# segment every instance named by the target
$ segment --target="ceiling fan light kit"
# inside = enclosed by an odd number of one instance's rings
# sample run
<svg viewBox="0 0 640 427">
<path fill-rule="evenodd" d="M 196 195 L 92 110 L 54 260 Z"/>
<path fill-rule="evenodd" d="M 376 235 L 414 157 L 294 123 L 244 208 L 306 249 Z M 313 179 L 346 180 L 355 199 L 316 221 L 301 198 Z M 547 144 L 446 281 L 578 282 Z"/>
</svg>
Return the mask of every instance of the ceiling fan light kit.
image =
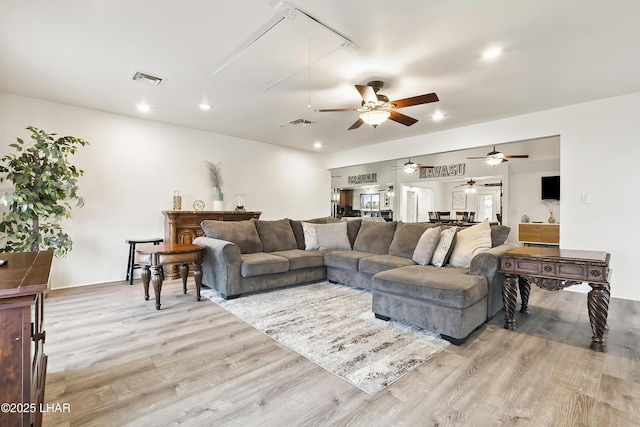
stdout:
<svg viewBox="0 0 640 427">
<path fill-rule="evenodd" d="M 414 172 L 416 171 L 418 166 L 415 162 L 411 162 L 410 158 L 409 161 L 404 164 L 404 171 L 409 174 Z"/>
<path fill-rule="evenodd" d="M 370 125 L 375 128 L 389 118 L 391 114 L 389 111 L 379 110 L 374 110 L 372 111 L 368 111 L 361 114 L 360 117 L 365 123 Z"/>
</svg>

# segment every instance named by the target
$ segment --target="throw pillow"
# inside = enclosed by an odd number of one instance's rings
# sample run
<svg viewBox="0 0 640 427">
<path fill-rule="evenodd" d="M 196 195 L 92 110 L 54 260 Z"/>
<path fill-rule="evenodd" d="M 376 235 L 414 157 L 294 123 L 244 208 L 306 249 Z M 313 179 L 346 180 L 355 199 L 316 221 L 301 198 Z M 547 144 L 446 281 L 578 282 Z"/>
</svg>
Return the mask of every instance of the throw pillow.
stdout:
<svg viewBox="0 0 640 427">
<path fill-rule="evenodd" d="M 510 227 L 502 225 L 490 225 L 491 233 L 492 247 L 495 247 L 504 244 L 506 241 L 510 232 Z"/>
<path fill-rule="evenodd" d="M 423 233 L 419 239 L 412 257 L 413 261 L 420 265 L 427 265 L 430 263 L 441 236 L 441 227 L 435 227 L 429 228 Z"/>
<path fill-rule="evenodd" d="M 440 224 L 428 223 L 407 223 L 400 221 L 398 221 L 394 235 L 388 251 L 389 255 L 399 256 L 406 258 L 412 258 L 415 252 L 419 240 L 425 231 L 430 228 L 437 226 Z"/>
<path fill-rule="evenodd" d="M 214 238 L 231 242 L 238 246 L 242 254 L 262 252 L 263 248 L 260 238 L 255 225 L 255 219 L 241 221 L 228 221 L 208 220 L 202 221 L 201 225 L 206 237 Z"/>
<path fill-rule="evenodd" d="M 457 267 L 464 267 L 468 268 L 474 255 L 481 252 L 492 248 L 491 237 L 491 229 L 487 219 L 479 224 L 461 230 L 457 233 L 456 244 L 451 255 L 450 264 Z"/>
<path fill-rule="evenodd" d="M 388 254 L 390 245 L 394 235 L 396 227 L 396 222 L 382 222 L 363 220 L 359 231 L 355 241 L 353 249 L 359 251 L 382 255 Z"/>
<path fill-rule="evenodd" d="M 259 220 L 256 221 L 256 227 L 262 243 L 264 252 L 272 252 L 289 250 L 293 249 L 297 249 L 297 245 L 296 240 L 288 219 L 282 219 L 273 221 Z"/>
<path fill-rule="evenodd" d="M 442 231 L 441 230 L 440 239 L 431 260 L 431 264 L 437 267 L 441 267 L 445 265 L 451 253 L 452 246 L 454 246 L 453 242 L 456 235 L 457 227 L 454 226 L 449 228 Z"/>
<path fill-rule="evenodd" d="M 347 222 L 338 222 L 340 223 L 322 224 L 316 225 L 318 244 L 318 250 L 351 250 L 351 248 L 347 233 Z"/>
<path fill-rule="evenodd" d="M 319 246 L 318 245 L 318 239 L 317 228 L 318 224 L 302 222 L 302 226 L 304 238 L 305 247 L 303 248 L 306 250 L 317 250 Z"/>
</svg>

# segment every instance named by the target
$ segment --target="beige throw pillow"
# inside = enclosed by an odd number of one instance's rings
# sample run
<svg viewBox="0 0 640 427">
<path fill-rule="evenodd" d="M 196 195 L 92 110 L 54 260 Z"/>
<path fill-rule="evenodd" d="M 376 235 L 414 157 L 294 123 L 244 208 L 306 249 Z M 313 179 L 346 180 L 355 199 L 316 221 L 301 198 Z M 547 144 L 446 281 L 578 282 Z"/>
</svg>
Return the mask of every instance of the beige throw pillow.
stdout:
<svg viewBox="0 0 640 427">
<path fill-rule="evenodd" d="M 456 244 L 451 255 L 450 261 L 450 265 L 458 267 L 469 267 L 472 259 L 476 254 L 492 248 L 491 233 L 491 229 L 487 219 L 479 224 L 458 231 L 456 239 Z"/>
<path fill-rule="evenodd" d="M 421 236 L 417 244 L 412 257 L 413 261 L 420 265 L 427 265 L 430 263 L 434 253 L 440 240 L 441 231 L 441 227 L 434 227 L 426 230 Z"/>
<path fill-rule="evenodd" d="M 339 222 L 341 223 L 321 224 L 316 225 L 318 241 L 318 250 L 351 250 L 351 246 L 347 234 L 347 222 Z"/>
</svg>

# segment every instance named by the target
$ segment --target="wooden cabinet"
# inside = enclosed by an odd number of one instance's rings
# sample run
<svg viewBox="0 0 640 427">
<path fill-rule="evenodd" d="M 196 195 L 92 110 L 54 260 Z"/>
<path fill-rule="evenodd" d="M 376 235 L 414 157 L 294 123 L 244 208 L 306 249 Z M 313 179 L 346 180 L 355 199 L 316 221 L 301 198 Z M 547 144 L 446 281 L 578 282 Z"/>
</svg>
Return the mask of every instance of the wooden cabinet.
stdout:
<svg viewBox="0 0 640 427">
<path fill-rule="evenodd" d="M 44 293 L 47 290 L 53 251 L 23 253 L 1 253 L 0 257 L 9 261 L 6 265 L 0 266 L 0 324 L 2 328 L 0 335 L 0 402 L 9 404 L 9 411 L 0 412 L 0 424 L 4 426 L 40 426 L 42 422 L 41 406 L 43 402 L 46 377 L 47 358 L 43 347 L 47 333 L 43 328 L 43 311 Z"/>
<path fill-rule="evenodd" d="M 164 242 L 171 244 L 191 244 L 196 237 L 205 235 L 200 225 L 203 220 L 237 221 L 254 219 L 259 219 L 261 212 L 253 211 L 235 212 L 237 211 L 163 211 L 164 219 Z M 170 265 L 165 270 L 165 276 L 169 279 L 175 279 L 180 277 L 178 266 Z"/>
<path fill-rule="evenodd" d="M 518 241 L 522 243 L 527 243 L 549 245 L 559 245 L 559 225 L 555 224 L 521 223 L 518 227 Z"/>
</svg>

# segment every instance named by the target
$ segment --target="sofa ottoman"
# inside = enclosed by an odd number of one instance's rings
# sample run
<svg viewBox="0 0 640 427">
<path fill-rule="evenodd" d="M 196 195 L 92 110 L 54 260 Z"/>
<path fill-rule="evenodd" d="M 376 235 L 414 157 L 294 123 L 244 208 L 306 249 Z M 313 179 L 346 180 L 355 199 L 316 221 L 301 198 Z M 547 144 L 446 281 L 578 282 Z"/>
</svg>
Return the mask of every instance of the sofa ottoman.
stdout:
<svg viewBox="0 0 640 427">
<path fill-rule="evenodd" d="M 372 287 L 373 302 L 372 309 L 378 319 L 388 320 L 391 318 L 426 329 L 440 332 L 443 338 L 457 345 L 462 344 L 469 334 L 485 322 L 487 318 L 487 306 L 488 284 L 485 276 L 469 275 L 467 268 L 451 267 L 442 267 L 415 265 L 383 271 L 373 276 Z"/>
</svg>

